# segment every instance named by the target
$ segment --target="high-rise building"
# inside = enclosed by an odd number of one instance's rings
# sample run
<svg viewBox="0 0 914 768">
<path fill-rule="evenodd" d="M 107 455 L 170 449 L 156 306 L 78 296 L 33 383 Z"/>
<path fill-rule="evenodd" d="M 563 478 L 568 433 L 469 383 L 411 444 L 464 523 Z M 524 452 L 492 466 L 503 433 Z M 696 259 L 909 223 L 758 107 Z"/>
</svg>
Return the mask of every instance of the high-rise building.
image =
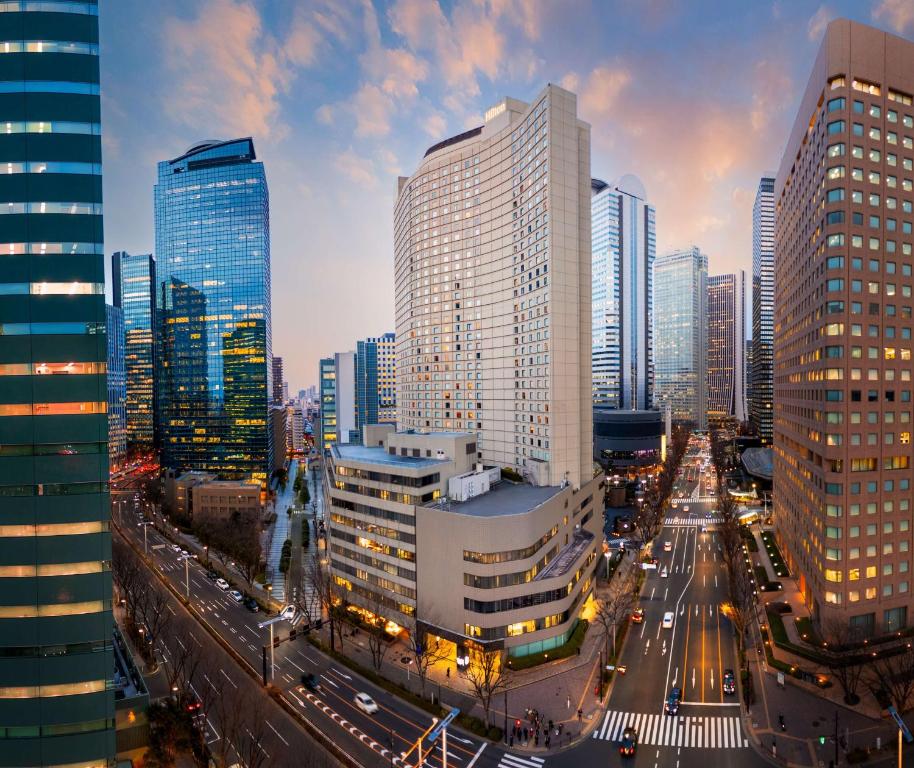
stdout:
<svg viewBox="0 0 914 768">
<path fill-rule="evenodd" d="M 335 442 L 342 443 L 359 442 L 360 436 L 357 418 L 357 390 L 356 386 L 357 366 L 357 352 L 346 352 L 336 354 L 320 361 L 321 434 L 324 448 Z"/>
<path fill-rule="evenodd" d="M 503 649 L 516 658 L 564 646 L 591 602 L 601 534 L 604 476 L 592 470 L 591 285 L 589 126 L 577 119 L 575 95 L 549 85 L 529 105 L 509 98 L 487 111 L 485 125 L 433 145 L 412 177 L 401 179 L 394 221 L 397 331 L 397 403 L 402 431 L 389 424 L 364 426 L 361 445 L 333 444 L 324 465 L 330 507 L 328 553 L 341 600 L 413 631 L 423 626 L 440 640 L 440 649 L 458 669 L 482 649 Z M 501 482 L 504 469 L 509 477 L 527 482 Z M 372 551 L 367 558 L 359 541 Z"/>
<path fill-rule="evenodd" d="M 529 105 L 509 98 L 487 111 L 484 125 L 430 147 L 413 176 L 400 179 L 395 210 L 395 258 L 398 425 L 424 431 L 467 430 L 477 434 L 476 445 L 482 459 L 512 468 L 539 485 L 553 485 L 565 480 L 578 484 L 592 476 L 590 147 L 590 127 L 577 118 L 575 95 L 550 84 Z"/>
<path fill-rule="evenodd" d="M 378 422 L 385 423 L 396 423 L 396 335 L 391 332 L 371 340 L 377 344 L 378 410 Z"/>
<path fill-rule="evenodd" d="M 123 251 L 113 253 L 111 260 L 113 304 L 123 310 L 125 337 L 127 448 L 129 453 L 150 453 L 154 447 L 154 330 L 155 326 L 154 313 L 155 259 L 152 254 L 133 255 Z"/>
<path fill-rule="evenodd" d="M 752 288 L 752 357 L 750 419 L 764 444 L 770 444 L 772 437 L 773 365 L 772 350 L 774 321 L 774 235 L 775 231 L 774 174 L 767 174 L 760 179 L 753 210 L 753 265 Z"/>
<path fill-rule="evenodd" d="M 257 161 L 251 138 L 200 142 L 176 159 L 159 163 L 155 197 L 156 250 L 156 320 L 159 334 L 156 358 L 157 428 L 163 468 L 211 472 L 228 479 L 252 478 L 264 482 L 273 463 L 269 409 L 272 396 L 271 341 L 269 196 L 263 164 Z"/>
<path fill-rule="evenodd" d="M 110 471 L 117 471 L 124 464 L 127 454 L 127 419 L 126 408 L 127 388 L 125 360 L 125 320 L 123 310 L 119 307 L 106 304 L 107 364 L 108 450 Z"/>
<path fill-rule="evenodd" d="M 912 274 L 911 212 L 914 208 L 914 104 L 914 43 L 843 18 L 829 23 L 783 155 L 776 181 L 774 344 L 774 515 L 778 538 L 813 616 L 827 627 L 834 621 L 851 627 L 862 636 L 896 632 L 910 625 L 912 616 L 911 442 Z"/>
<path fill-rule="evenodd" d="M 275 405 L 282 405 L 286 400 L 283 389 L 285 382 L 283 372 L 283 357 L 273 356 L 271 361 L 272 371 L 272 403 Z"/>
<path fill-rule="evenodd" d="M 655 406 L 659 408 L 670 405 L 673 420 L 692 423 L 696 428 L 703 429 L 706 425 L 707 392 L 707 256 L 693 246 L 658 256 L 654 263 L 653 292 L 653 333 L 655 374 L 654 395 Z"/>
<path fill-rule="evenodd" d="M 708 327 L 707 344 L 707 410 L 709 420 L 718 422 L 732 418 L 739 422 L 746 421 L 746 316 L 745 309 L 746 283 L 745 272 L 741 269 L 735 273 L 708 277 L 707 318 Z"/>
<path fill-rule="evenodd" d="M 4 214 L 0 300 L 0 574 L 0 765 L 108 768 L 115 762 L 115 709 L 110 535 L 109 520 L 104 262 L 97 2 L 5 2 L 0 7 L 5 49 L 0 86 L 0 152 L 6 157 L 0 195 Z"/>
<path fill-rule="evenodd" d="M 592 273 L 592 347 L 593 403 L 606 407 L 633 410 L 651 408 L 653 393 L 653 353 L 651 317 L 653 266 L 655 255 L 655 209 L 646 202 L 646 193 L 640 180 L 632 175 L 625 175 L 611 185 L 594 178 L 591 183 Z"/>
<path fill-rule="evenodd" d="M 361 340 L 356 343 L 355 364 L 355 385 L 356 389 L 355 418 L 356 424 L 355 429 L 358 435 L 352 442 L 360 442 L 362 430 L 365 425 L 378 423 L 378 408 L 379 404 L 378 381 L 378 344 L 371 339 Z"/>
</svg>

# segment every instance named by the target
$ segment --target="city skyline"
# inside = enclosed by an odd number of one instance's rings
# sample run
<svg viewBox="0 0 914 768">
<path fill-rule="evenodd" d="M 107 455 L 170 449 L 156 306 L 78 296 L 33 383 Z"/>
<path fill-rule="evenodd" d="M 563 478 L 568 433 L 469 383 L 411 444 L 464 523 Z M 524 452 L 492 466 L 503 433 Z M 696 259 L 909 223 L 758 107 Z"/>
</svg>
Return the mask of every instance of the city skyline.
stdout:
<svg viewBox="0 0 914 768">
<path fill-rule="evenodd" d="M 149 190 L 158 160 L 202 137 L 253 136 L 271 173 L 277 325 L 276 352 L 286 358 L 286 375 L 294 390 L 317 383 L 317 360 L 329 349 L 346 349 L 369 328 L 393 326 L 391 222 L 396 176 L 410 167 L 421 148 L 482 122 L 483 110 L 508 94 L 531 99 L 548 81 L 569 86 L 580 95 L 579 114 L 594 126 L 593 167 L 610 179 L 630 172 L 640 175 L 657 210 L 659 252 L 692 241 L 707 253 L 713 274 L 751 268 L 751 210 L 759 174 L 776 163 L 827 19 L 841 14 L 903 34 L 913 30 L 901 4 L 889 2 L 767 3 L 750 8 L 704 2 L 694 18 L 715 17 L 715 25 L 691 25 L 685 3 L 616 4 L 616 24 L 609 28 L 590 3 L 580 3 L 556 25 L 555 8 L 518 2 L 484 6 L 462 2 L 443 10 L 429 2 L 307 4 L 274 0 L 267 6 L 234 0 L 147 3 L 103 2 L 102 27 L 105 137 L 108 249 L 143 253 L 154 248 Z M 307 294 L 317 316 L 333 311 L 333 297 L 347 295 L 362 311 L 342 314 L 322 339 L 295 340 L 293 314 L 329 252 L 341 268 L 326 276 L 328 289 Z M 140 31 L 172 55 L 156 58 L 118 44 L 116 36 Z M 690 78 L 676 78 L 686 43 L 715 53 L 688 65 Z M 696 93 L 685 81 L 710 77 L 721 87 Z M 313 233 L 303 253 L 295 233 L 303 224 Z M 357 204 L 346 201 L 354 186 L 370 190 Z M 364 220 L 363 227 L 349 228 L 343 223 L 355 214 Z M 175 109 L 177 92 L 187 108 Z M 671 33 L 685 23 L 688 34 Z M 452 42 L 466 29 L 465 43 Z"/>
</svg>

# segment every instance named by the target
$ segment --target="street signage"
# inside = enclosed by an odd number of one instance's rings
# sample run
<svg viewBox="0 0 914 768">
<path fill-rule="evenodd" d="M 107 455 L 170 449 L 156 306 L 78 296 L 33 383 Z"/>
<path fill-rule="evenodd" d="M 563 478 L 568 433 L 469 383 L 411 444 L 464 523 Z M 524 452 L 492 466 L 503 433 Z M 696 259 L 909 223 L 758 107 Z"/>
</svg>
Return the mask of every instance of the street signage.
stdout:
<svg viewBox="0 0 914 768">
<path fill-rule="evenodd" d="M 914 737 L 902 718 L 893 705 L 888 708 L 889 713 L 895 721 L 902 733 L 907 743 L 911 743 L 914 742 Z"/>
<path fill-rule="evenodd" d="M 452 708 L 448 714 L 438 722 L 434 728 L 430 731 L 426 737 L 426 740 L 431 743 L 435 742 L 441 733 L 443 729 L 447 727 L 456 717 L 460 712 L 459 708 Z"/>
</svg>

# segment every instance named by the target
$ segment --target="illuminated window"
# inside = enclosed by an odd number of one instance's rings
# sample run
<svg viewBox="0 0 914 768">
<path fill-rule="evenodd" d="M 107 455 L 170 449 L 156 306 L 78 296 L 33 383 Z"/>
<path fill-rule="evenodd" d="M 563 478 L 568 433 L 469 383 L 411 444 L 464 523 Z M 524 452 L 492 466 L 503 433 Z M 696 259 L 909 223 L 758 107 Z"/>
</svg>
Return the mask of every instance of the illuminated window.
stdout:
<svg viewBox="0 0 914 768">
<path fill-rule="evenodd" d="M 0 699 L 48 698 L 75 695 L 81 695 L 106 691 L 106 680 L 97 680 L 77 683 L 35 686 L 0 687 Z"/>
</svg>

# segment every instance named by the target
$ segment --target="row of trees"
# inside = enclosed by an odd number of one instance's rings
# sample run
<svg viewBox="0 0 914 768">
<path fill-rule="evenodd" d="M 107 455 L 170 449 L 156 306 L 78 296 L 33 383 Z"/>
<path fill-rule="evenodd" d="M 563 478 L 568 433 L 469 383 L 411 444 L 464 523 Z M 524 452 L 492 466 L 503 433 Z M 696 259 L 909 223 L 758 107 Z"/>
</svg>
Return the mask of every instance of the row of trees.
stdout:
<svg viewBox="0 0 914 768">
<path fill-rule="evenodd" d="M 209 516 L 194 518 L 193 532 L 201 543 L 225 566 L 233 563 L 251 587 L 255 578 L 262 568 L 263 555 L 261 541 L 260 520 L 256 514 L 237 511 L 226 518 L 220 518 Z"/>
<path fill-rule="evenodd" d="M 651 482 L 645 492 L 632 525 L 641 546 L 646 544 L 657 536 L 663 524 L 666 506 L 671 496 L 682 459 L 687 449 L 689 438 L 689 431 L 680 425 L 673 429 L 671 444 L 667 449 L 666 458 L 655 478 Z"/>
</svg>

